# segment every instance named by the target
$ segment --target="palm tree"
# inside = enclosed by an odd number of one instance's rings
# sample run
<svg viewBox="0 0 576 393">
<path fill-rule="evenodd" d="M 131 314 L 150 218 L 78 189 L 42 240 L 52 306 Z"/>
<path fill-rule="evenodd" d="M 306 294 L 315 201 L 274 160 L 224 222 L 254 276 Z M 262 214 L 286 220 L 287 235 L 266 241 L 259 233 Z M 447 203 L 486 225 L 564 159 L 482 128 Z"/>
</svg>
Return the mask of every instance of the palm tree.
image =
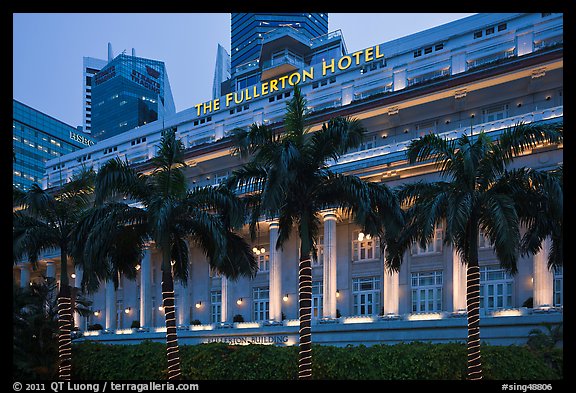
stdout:
<svg viewBox="0 0 576 393">
<path fill-rule="evenodd" d="M 262 215 L 279 218 L 279 232 L 277 244 L 270 246 L 280 250 L 296 225 L 300 242 L 300 249 L 298 281 L 299 311 L 299 379 L 310 379 L 312 375 L 311 328 L 311 257 L 315 252 L 320 226 L 319 214 L 322 210 L 339 208 L 356 219 L 358 223 L 370 225 L 375 214 L 387 215 L 390 222 L 401 220 L 401 212 L 392 193 L 384 187 L 378 187 L 374 184 L 365 182 L 354 176 L 333 173 L 327 166 L 330 159 L 336 160 L 349 149 L 359 146 L 365 129 L 358 120 L 339 117 L 331 120 L 316 132 L 310 132 L 307 123 L 308 117 L 305 100 L 298 85 L 294 86 L 293 97 L 287 104 L 283 133 L 275 133 L 266 125 L 252 125 L 248 131 L 236 129 L 233 135 L 235 150 L 243 158 L 252 158 L 227 179 L 227 185 L 241 193 L 245 193 L 252 210 L 250 229 L 253 238 L 258 220 Z"/>
<path fill-rule="evenodd" d="M 72 306 L 71 289 L 69 284 L 68 265 L 69 250 L 73 247 L 73 236 L 77 224 L 84 210 L 88 208 L 93 190 L 94 171 L 83 169 L 67 183 L 55 190 L 42 190 L 39 185 L 33 184 L 29 190 L 23 193 L 15 193 L 13 220 L 13 259 L 15 264 L 25 256 L 35 269 L 39 258 L 43 252 L 55 249 L 60 249 L 60 288 L 57 296 L 58 308 L 59 338 L 59 379 L 69 380 L 71 371 L 71 350 Z"/>
<path fill-rule="evenodd" d="M 58 368 L 58 323 L 57 302 L 52 295 L 56 289 L 56 282 L 49 280 L 43 282 L 31 282 L 25 289 L 13 284 L 13 376 L 17 379 L 53 379 L 57 376 Z M 89 314 L 88 307 L 90 302 L 80 296 L 75 300 L 75 310 L 85 316 Z"/>
<path fill-rule="evenodd" d="M 245 222 L 243 205 L 235 195 L 223 187 L 198 187 L 188 191 L 184 173 L 183 144 L 176 138 L 174 129 L 165 131 L 160 143 L 158 153 L 151 161 L 155 169 L 147 176 L 139 173 L 126 162 L 116 159 L 108 161 L 99 171 L 96 178 L 95 207 L 83 220 L 78 235 L 88 246 L 78 252 L 77 258 L 86 269 L 83 285 L 89 291 L 95 290 L 102 279 L 115 277 L 119 271 L 131 278 L 135 278 L 135 267 L 138 262 L 143 244 L 147 240 L 151 240 L 161 253 L 162 289 L 163 305 L 165 312 L 168 371 L 168 379 L 178 379 L 180 375 L 180 363 L 175 314 L 174 293 L 174 277 L 186 284 L 188 275 L 188 253 L 187 240 L 191 240 L 204 251 L 212 269 L 232 279 L 242 276 L 253 277 L 257 269 L 257 264 L 248 244 L 232 230 Z M 115 201 L 121 196 L 141 204 L 141 208 Z"/>
<path fill-rule="evenodd" d="M 426 135 L 410 143 L 407 154 L 410 163 L 431 161 L 446 181 L 426 182 L 421 181 L 400 186 L 398 192 L 399 199 L 406 208 L 406 225 L 394 242 L 388 244 L 387 264 L 393 269 L 399 270 L 403 254 L 416 241 L 423 247 L 433 239 L 435 226 L 445 221 L 444 243 L 452 245 L 467 266 L 468 379 L 482 379 L 480 348 L 479 307 L 480 273 L 478 262 L 478 242 L 479 230 L 483 231 L 493 245 L 501 266 L 513 275 L 517 272 L 517 261 L 520 254 L 537 251 L 543 238 L 550 235 L 554 244 L 553 249 L 561 248 L 561 226 L 562 194 L 558 187 L 558 176 L 522 167 L 509 171 L 508 167 L 518 155 L 542 143 L 562 143 L 562 125 L 532 125 L 519 124 L 504 131 L 498 140 L 493 140 L 484 132 L 473 137 L 465 135 L 453 140 L 447 140 L 435 134 Z M 561 252 L 550 253 L 550 265 L 562 265 Z M 523 225 L 529 228 L 523 240 L 520 232 Z"/>
</svg>

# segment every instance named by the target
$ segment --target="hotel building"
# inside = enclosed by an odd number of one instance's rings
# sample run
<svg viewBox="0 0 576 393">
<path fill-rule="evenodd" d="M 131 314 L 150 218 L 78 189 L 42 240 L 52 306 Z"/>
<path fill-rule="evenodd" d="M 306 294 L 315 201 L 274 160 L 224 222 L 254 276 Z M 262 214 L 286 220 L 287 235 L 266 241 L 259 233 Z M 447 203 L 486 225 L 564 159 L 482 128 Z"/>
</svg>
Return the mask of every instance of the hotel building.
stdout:
<svg viewBox="0 0 576 393">
<path fill-rule="evenodd" d="M 85 162 L 96 170 L 108 160 L 119 155 L 143 173 L 150 173 L 163 128 L 173 128 L 185 145 L 186 173 L 190 186 L 217 185 L 241 163 L 231 152 L 230 131 L 259 122 L 280 129 L 293 84 L 298 81 L 307 99 L 313 131 L 334 116 L 350 116 L 360 119 L 368 131 L 362 145 L 329 165 L 334 172 L 354 174 L 365 180 L 394 186 L 407 182 L 440 178 L 430 163 L 407 164 L 406 147 L 411 140 L 431 132 L 450 138 L 483 132 L 493 136 L 518 123 L 551 123 L 563 121 L 563 15 L 554 13 L 493 13 L 478 14 L 358 51 L 331 56 L 315 56 L 315 42 L 343 41 L 339 32 L 309 40 L 291 30 L 278 31 L 264 38 L 257 67 L 259 79 L 252 87 L 243 86 L 220 97 L 105 140 L 82 151 L 62 156 L 65 177 L 53 168 L 57 160 L 47 162 L 43 188 L 59 186 L 81 168 L 78 159 L 91 155 Z M 462 341 L 466 340 L 466 292 L 465 269 L 451 247 L 442 244 L 443 228 L 437 227 L 435 239 L 424 248 L 415 245 L 407 255 L 399 273 L 385 273 L 379 242 L 358 235 L 361 229 L 336 211 L 325 211 L 322 216 L 324 227 L 318 246 L 319 256 L 313 263 L 313 342 L 336 345 L 387 343 L 416 340 L 436 342 Z M 278 236 L 278 222 L 262 219 L 256 242 L 259 271 L 254 279 L 241 279 L 235 282 L 211 273 L 201 250 L 190 246 L 190 276 L 187 285 L 175 284 L 177 320 L 181 344 L 217 341 L 236 343 L 256 342 L 292 345 L 298 341 L 297 273 L 298 259 L 297 236 L 292 237 L 282 252 L 271 249 Z M 520 258 L 518 275 L 512 276 L 503 271 L 488 240 L 480 232 L 481 300 L 482 339 L 492 344 L 524 344 L 529 331 L 543 322 L 558 323 L 562 321 L 563 291 L 562 270 L 550 272 L 546 266 L 547 248 L 538 254 Z M 145 253 L 135 282 L 121 277 L 119 288 L 103 282 L 99 291 L 92 296 L 94 314 L 84 321 L 77 317 L 76 325 L 85 332 L 83 338 L 113 343 L 130 343 L 145 339 L 164 341 L 164 316 L 161 308 L 160 255 L 152 245 Z M 517 159 L 513 165 L 545 170 L 554 168 L 563 162 L 563 145 L 540 146 Z M 26 286 L 30 276 L 26 263 L 14 267 L 15 280 Z M 301 57 L 302 61 L 297 67 L 288 55 L 272 62 L 274 54 L 281 50 Z M 59 256 L 47 254 L 41 266 L 53 266 Z M 88 326 L 97 323 L 106 328 L 102 331 L 86 331 Z M 77 267 L 74 282 L 78 284 L 82 273 Z M 141 329 L 130 329 L 133 321 L 138 321 Z"/>
</svg>

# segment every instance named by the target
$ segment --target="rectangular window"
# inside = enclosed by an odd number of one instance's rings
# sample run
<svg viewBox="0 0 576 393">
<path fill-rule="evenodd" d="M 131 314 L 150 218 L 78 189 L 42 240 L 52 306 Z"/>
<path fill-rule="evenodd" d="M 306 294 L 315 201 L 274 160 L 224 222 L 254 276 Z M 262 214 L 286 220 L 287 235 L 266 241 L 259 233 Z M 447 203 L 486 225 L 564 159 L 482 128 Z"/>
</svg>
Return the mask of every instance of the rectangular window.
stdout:
<svg viewBox="0 0 576 393">
<path fill-rule="evenodd" d="M 353 314 L 357 316 L 375 316 L 379 314 L 380 310 L 380 277 L 362 277 L 352 279 L 353 299 Z"/>
<path fill-rule="evenodd" d="M 217 323 L 221 322 L 222 302 L 222 295 L 221 291 L 211 291 L 211 302 L 210 306 L 211 314 L 211 322 L 213 323 Z"/>
<path fill-rule="evenodd" d="M 424 272 L 412 273 L 411 278 L 412 304 L 412 312 L 433 312 L 442 311 L 442 301 L 443 271 L 430 271 L 428 272 Z"/>
<path fill-rule="evenodd" d="M 508 105 L 497 105 L 499 106 L 494 106 L 483 110 L 484 117 L 484 121 L 486 122 L 490 122 L 504 119 L 504 118 L 508 117 L 507 114 Z"/>
<path fill-rule="evenodd" d="M 263 321 L 269 319 L 269 287 L 254 287 L 253 290 L 253 321 Z"/>
<path fill-rule="evenodd" d="M 435 229 L 434 236 L 431 242 L 429 242 L 423 249 L 418 243 L 414 243 L 411 250 L 411 254 L 414 256 L 420 255 L 424 255 L 438 253 L 442 252 L 443 230 L 443 224 L 438 224 Z"/>
<path fill-rule="evenodd" d="M 424 54 L 427 54 L 432 53 L 432 47 L 428 47 L 424 48 Z"/>
<path fill-rule="evenodd" d="M 413 52 L 413 54 L 414 58 L 420 57 L 422 55 L 422 51 L 423 50 L 419 49 Z"/>
<path fill-rule="evenodd" d="M 260 253 L 259 255 L 255 255 L 258 263 L 258 272 L 268 272 L 269 270 L 269 252 L 265 252 L 264 254 Z"/>
<path fill-rule="evenodd" d="M 491 28 L 486 29 L 485 34 L 488 35 L 493 34 L 495 32 L 495 28 L 493 27 L 489 27 Z"/>
<path fill-rule="evenodd" d="M 474 32 L 474 39 L 481 38 L 482 36 L 482 31 L 476 31 L 478 32 Z"/>
<path fill-rule="evenodd" d="M 371 238 L 370 235 L 365 235 L 358 230 L 353 232 L 352 245 L 352 261 L 356 262 L 359 261 L 365 261 L 379 259 L 380 257 L 380 243 L 379 238 Z"/>
<path fill-rule="evenodd" d="M 505 23 L 501 23 L 503 24 L 498 25 L 498 32 L 502 31 L 507 29 L 507 24 Z"/>
<path fill-rule="evenodd" d="M 497 265 L 480 267 L 480 308 L 486 310 L 494 310 L 512 307 L 513 280 L 512 277 Z"/>
<path fill-rule="evenodd" d="M 435 47 L 435 51 L 438 51 L 443 49 L 443 43 L 439 43 L 441 44 L 436 44 Z"/>
<path fill-rule="evenodd" d="M 316 245 L 316 258 L 312 258 L 312 266 L 319 266 L 323 265 L 324 247 L 324 239 L 323 235 L 320 235 L 318 241 Z"/>
<path fill-rule="evenodd" d="M 321 318 L 323 314 L 323 281 L 312 281 L 312 318 Z"/>
<path fill-rule="evenodd" d="M 554 300 L 554 306 L 557 307 L 563 306 L 563 267 L 559 267 L 554 270 L 554 282 L 553 286 Z"/>
</svg>

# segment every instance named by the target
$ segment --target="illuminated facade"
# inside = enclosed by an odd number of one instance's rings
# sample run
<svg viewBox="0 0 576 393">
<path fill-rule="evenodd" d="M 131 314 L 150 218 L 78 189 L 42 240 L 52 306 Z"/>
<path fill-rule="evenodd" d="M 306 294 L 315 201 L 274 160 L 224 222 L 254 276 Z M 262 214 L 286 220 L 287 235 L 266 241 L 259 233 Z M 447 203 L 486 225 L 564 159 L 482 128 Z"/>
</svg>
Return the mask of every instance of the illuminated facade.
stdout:
<svg viewBox="0 0 576 393">
<path fill-rule="evenodd" d="M 368 131 L 363 144 L 330 164 L 332 171 L 357 175 L 363 179 L 395 186 L 407 181 L 439 178 L 431 164 L 408 165 L 404 152 L 409 141 L 432 131 L 448 138 L 482 131 L 495 135 L 517 123 L 563 122 L 563 14 L 512 14 L 478 14 L 399 39 L 295 69 L 287 69 L 260 82 L 237 103 L 225 96 L 166 117 L 163 127 L 174 127 L 186 147 L 187 176 L 190 186 L 215 185 L 227 177 L 240 161 L 230 153 L 230 130 L 257 122 L 280 128 L 291 86 L 290 79 L 297 72 L 311 112 L 312 131 L 337 114 L 359 118 Z M 378 241 L 361 236 L 360 229 L 336 211 L 324 211 L 318 259 L 313 262 L 312 310 L 314 342 L 337 345 L 419 340 L 445 342 L 466 339 L 465 296 L 466 290 L 465 271 L 453 249 L 442 244 L 443 228 L 438 226 L 434 240 L 424 248 L 414 245 L 398 274 L 385 273 Z M 259 270 L 254 280 L 242 279 L 235 282 L 211 274 L 201 250 L 190 248 L 190 277 L 187 287 L 176 283 L 176 302 L 179 337 L 183 343 L 218 341 L 237 343 L 257 342 L 292 345 L 298 337 L 297 278 L 298 250 L 296 237 L 291 238 L 282 252 L 269 249 L 278 236 L 278 222 L 262 221 L 257 241 Z M 563 273 L 546 270 L 546 249 L 537 255 L 523 257 L 519 262 L 519 273 L 513 277 L 501 270 L 491 246 L 481 233 L 478 240 L 480 250 L 482 337 L 495 344 L 522 343 L 529 331 L 543 321 L 562 321 Z M 87 332 L 85 337 L 114 343 L 145 339 L 163 340 L 164 316 L 161 309 L 160 257 L 153 246 L 144 253 L 136 282 L 122 278 L 118 290 L 105 282 L 93 297 L 95 314 L 86 321 L 76 321 L 81 330 L 97 322 L 110 332 Z M 111 157 L 120 156 L 144 173 L 152 171 L 151 160 L 161 136 L 162 122 L 155 122 L 107 139 L 89 149 L 95 171 Z M 554 168 L 563 161 L 563 145 L 539 148 L 517 159 L 517 164 L 544 170 Z M 43 187 L 57 186 L 61 182 L 52 160 L 47 166 Z M 80 167 L 75 161 L 83 152 L 64 155 L 67 179 Z M 15 279 L 26 285 L 26 265 L 15 269 Z M 139 331 L 129 329 L 134 320 L 144 327 Z M 56 258 L 48 255 L 45 260 L 52 264 Z M 276 90 L 271 91 L 272 80 L 277 80 Z M 240 314 L 245 322 L 233 321 Z"/>
<path fill-rule="evenodd" d="M 82 149 L 95 143 L 93 139 L 76 128 L 62 122 L 50 116 L 28 106 L 16 100 L 13 100 L 13 149 L 15 157 L 13 164 L 13 186 L 21 190 L 27 190 L 34 183 L 41 184 L 45 171 L 46 162 L 57 157 Z M 55 163 L 52 170 L 59 170 L 63 163 Z"/>
</svg>

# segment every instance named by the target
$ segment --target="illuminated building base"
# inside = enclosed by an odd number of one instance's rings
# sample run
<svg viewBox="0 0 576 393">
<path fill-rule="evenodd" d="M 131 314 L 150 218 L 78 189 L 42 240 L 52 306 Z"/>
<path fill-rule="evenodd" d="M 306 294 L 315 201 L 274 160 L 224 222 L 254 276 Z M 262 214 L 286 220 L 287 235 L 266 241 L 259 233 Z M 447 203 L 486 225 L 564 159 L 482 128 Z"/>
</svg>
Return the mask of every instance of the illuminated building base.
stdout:
<svg viewBox="0 0 576 393">
<path fill-rule="evenodd" d="M 416 341 L 434 343 L 445 343 L 456 342 L 465 343 L 467 334 L 466 317 L 454 317 L 447 314 L 437 316 L 433 319 L 424 319 L 414 320 L 373 317 L 372 321 L 362 321 L 351 323 L 340 318 L 338 323 L 312 324 L 312 341 L 316 344 L 339 346 L 358 345 L 396 344 Z M 180 345 L 192 345 L 215 342 L 220 342 L 235 345 L 259 344 L 266 345 L 291 346 L 298 344 L 298 326 L 291 319 L 282 325 L 266 326 L 257 323 L 245 324 L 236 324 L 231 328 L 218 328 L 213 324 L 178 328 L 178 339 Z M 543 323 L 557 324 L 563 321 L 563 312 L 555 312 L 521 315 L 525 312 L 519 308 L 516 316 L 483 316 L 480 321 L 482 342 L 491 345 L 524 345 L 531 330 L 541 328 Z M 161 329 L 153 329 L 149 331 L 139 331 L 135 329 L 124 329 L 116 332 L 91 331 L 85 332 L 83 337 L 75 339 L 74 343 L 93 341 L 109 344 L 136 344 L 143 340 L 165 343 L 165 332 Z"/>
</svg>

